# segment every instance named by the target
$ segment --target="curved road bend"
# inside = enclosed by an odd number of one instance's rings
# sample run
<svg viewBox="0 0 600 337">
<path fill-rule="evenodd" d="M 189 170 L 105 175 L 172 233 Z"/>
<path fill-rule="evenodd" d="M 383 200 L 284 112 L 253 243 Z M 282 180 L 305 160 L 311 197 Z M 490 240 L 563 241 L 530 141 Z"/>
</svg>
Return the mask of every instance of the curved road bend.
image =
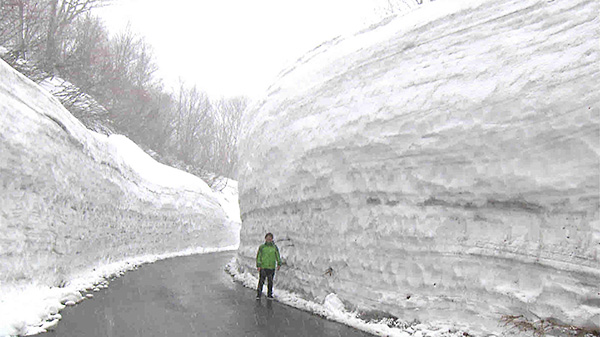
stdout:
<svg viewBox="0 0 600 337">
<path fill-rule="evenodd" d="M 255 292 L 236 283 L 223 269 L 236 252 L 219 253 L 175 258 L 145 265 L 111 282 L 109 288 L 96 293 L 93 299 L 84 301 L 74 307 L 68 307 L 61 311 L 63 318 L 52 331 L 39 335 L 43 337 L 141 337 L 167 336 L 171 337 L 196 336 L 219 337 L 225 336 L 268 337 L 304 336 L 309 337 L 327 336 L 340 337 L 366 337 L 372 335 L 352 328 L 264 298 L 260 301 L 255 300 Z"/>
</svg>

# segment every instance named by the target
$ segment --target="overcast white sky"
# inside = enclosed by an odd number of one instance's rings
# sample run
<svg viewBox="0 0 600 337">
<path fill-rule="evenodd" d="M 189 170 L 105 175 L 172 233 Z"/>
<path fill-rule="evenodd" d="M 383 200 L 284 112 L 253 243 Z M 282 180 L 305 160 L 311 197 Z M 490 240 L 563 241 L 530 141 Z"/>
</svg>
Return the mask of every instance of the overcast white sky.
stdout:
<svg viewBox="0 0 600 337">
<path fill-rule="evenodd" d="M 168 84 L 175 85 L 180 77 L 188 84 L 195 84 L 212 97 L 244 95 L 254 98 L 260 97 L 271 83 L 279 71 L 322 42 L 344 33 L 356 31 L 373 20 L 376 15 L 374 9 L 377 0 L 157 0 L 116 0 L 114 5 L 101 9 L 97 13 L 105 20 L 112 33 L 123 28 L 130 22 L 133 31 L 144 36 L 153 47 L 160 70 L 159 76 Z"/>
</svg>

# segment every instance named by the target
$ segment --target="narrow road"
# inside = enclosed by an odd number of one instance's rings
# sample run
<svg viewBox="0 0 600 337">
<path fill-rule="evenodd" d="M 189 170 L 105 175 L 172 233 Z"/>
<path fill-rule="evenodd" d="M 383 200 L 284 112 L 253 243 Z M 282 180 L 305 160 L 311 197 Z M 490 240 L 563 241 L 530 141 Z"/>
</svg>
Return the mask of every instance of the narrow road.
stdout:
<svg viewBox="0 0 600 337">
<path fill-rule="evenodd" d="M 231 336 L 268 337 L 303 336 L 366 337 L 371 335 L 338 323 L 332 322 L 274 301 L 255 300 L 255 292 L 236 283 L 222 268 L 234 256 L 234 252 L 220 253 L 182 257 L 159 261 L 129 272 L 110 283 L 109 288 L 95 294 L 94 299 L 86 300 L 74 307 L 65 308 L 61 313 L 63 317 L 54 330 L 39 336 L 46 337 L 102 337 L 205 336 L 212 337 Z"/>
</svg>

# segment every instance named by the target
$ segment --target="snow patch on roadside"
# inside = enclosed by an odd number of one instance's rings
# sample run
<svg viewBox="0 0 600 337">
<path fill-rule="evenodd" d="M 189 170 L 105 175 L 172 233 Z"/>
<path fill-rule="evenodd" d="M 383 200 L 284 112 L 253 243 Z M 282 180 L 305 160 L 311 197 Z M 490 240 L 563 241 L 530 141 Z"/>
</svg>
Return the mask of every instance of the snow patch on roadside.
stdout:
<svg viewBox="0 0 600 337">
<path fill-rule="evenodd" d="M 347 309 L 342 301 L 336 294 L 332 293 L 326 296 L 321 304 L 316 302 L 303 299 L 300 295 L 281 289 L 273 289 L 274 298 L 281 303 L 288 305 L 355 328 L 378 336 L 397 337 L 419 336 L 438 337 L 450 337 L 469 336 L 466 327 L 462 327 L 452 323 L 434 322 L 424 324 L 416 321 L 412 322 L 403 322 L 398 319 L 388 318 L 367 321 L 359 317 L 359 313 Z M 235 281 L 251 289 L 256 289 L 258 284 L 258 279 L 252 274 L 246 271 L 241 267 L 236 258 L 232 258 L 232 260 L 225 266 L 225 270 L 232 276 Z"/>
<path fill-rule="evenodd" d="M 236 250 L 237 246 L 214 248 L 192 248 L 181 251 L 155 255 L 145 255 L 114 262 L 110 261 L 104 261 L 89 269 L 77 275 L 61 287 L 49 287 L 44 285 L 34 284 L 14 288 L 8 291 L 0 302 L 0 316 L 2 320 L 0 327 L 0 336 L 33 335 L 45 332 L 55 326 L 62 317 L 59 312 L 67 306 L 71 306 L 88 298 L 94 298 L 92 293 L 108 287 L 109 280 L 123 275 L 128 271 L 136 269 L 142 265 L 170 258 L 193 255 Z"/>
</svg>

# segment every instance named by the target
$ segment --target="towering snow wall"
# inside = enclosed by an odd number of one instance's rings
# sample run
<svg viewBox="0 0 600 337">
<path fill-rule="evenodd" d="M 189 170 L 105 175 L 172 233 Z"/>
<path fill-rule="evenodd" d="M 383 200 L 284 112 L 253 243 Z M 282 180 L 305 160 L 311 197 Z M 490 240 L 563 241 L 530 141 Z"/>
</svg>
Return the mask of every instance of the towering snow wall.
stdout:
<svg viewBox="0 0 600 337">
<path fill-rule="evenodd" d="M 468 322 L 473 330 L 498 331 L 501 315 L 523 315 L 533 321 L 549 317 L 564 323 L 598 328 L 600 323 L 600 263 L 599 182 L 600 154 L 598 8 L 597 1 L 500 1 L 440 1 L 346 38 L 339 38 L 317 47 L 279 77 L 264 100 L 253 107 L 248 115 L 249 130 L 241 141 L 240 201 L 243 221 L 239 259 L 246 268 L 253 269 L 256 250 L 268 230 L 274 233 L 287 264 L 278 275 L 277 285 L 319 300 L 333 291 L 353 309 L 385 311 L 404 320 Z"/>
<path fill-rule="evenodd" d="M 89 131 L 48 93 L 0 60 L 0 300 L 7 290 L 26 284 L 53 286 L 65 285 L 73 274 L 106 262 L 114 262 L 139 255 L 169 253 L 196 247 L 222 247 L 235 245 L 238 238 L 234 221 L 228 219 L 210 189 L 201 179 L 155 162 L 133 143 L 123 136 L 108 137 Z"/>
</svg>

